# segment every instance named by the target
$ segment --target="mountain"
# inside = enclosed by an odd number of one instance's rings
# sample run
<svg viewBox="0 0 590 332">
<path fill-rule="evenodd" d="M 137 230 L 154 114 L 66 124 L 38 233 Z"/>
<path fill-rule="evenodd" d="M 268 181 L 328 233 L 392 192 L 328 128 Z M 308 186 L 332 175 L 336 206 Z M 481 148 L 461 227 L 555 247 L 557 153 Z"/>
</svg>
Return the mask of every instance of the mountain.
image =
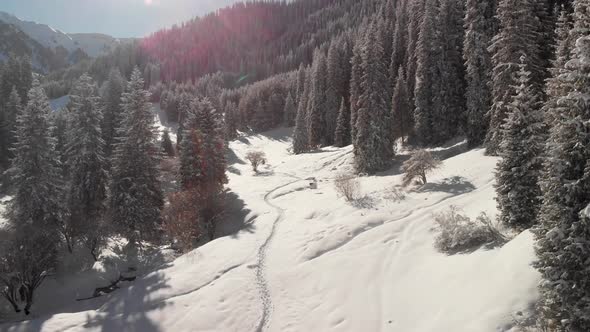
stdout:
<svg viewBox="0 0 590 332">
<path fill-rule="evenodd" d="M 0 21 L 13 25 L 19 29 L 31 38 L 43 46 L 55 52 L 57 50 L 61 48 L 65 49 L 70 57 L 80 49 L 89 57 L 95 57 L 110 52 L 118 45 L 126 40 L 122 40 L 103 34 L 68 34 L 53 28 L 51 26 L 34 22 L 22 20 L 15 16 L 5 12 L 0 12 Z"/>
<path fill-rule="evenodd" d="M 56 66 L 55 59 L 55 53 L 50 50 L 39 43 L 20 30 L 15 25 L 5 23 L 0 21 L 0 61 L 4 61 L 11 53 L 18 56 L 31 56 L 33 67 L 42 71 Z"/>
</svg>

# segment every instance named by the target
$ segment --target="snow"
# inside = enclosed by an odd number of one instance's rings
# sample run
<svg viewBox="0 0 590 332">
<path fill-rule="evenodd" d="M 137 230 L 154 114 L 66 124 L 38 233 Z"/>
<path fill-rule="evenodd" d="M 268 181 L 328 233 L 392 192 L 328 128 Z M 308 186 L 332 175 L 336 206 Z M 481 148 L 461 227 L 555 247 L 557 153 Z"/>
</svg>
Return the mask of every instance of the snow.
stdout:
<svg viewBox="0 0 590 332">
<path fill-rule="evenodd" d="M 2 331 L 349 331 L 399 331 L 410 332 L 447 331 L 506 331 L 512 328 L 513 317 L 528 310 L 537 298 L 537 287 L 540 277 L 531 264 L 535 259 L 532 234 L 528 230 L 500 248 L 450 256 L 437 252 L 433 245 L 435 235 L 433 214 L 454 205 L 473 218 L 483 211 L 492 217 L 496 214 L 493 170 L 498 159 L 484 155 L 483 150 L 466 151 L 462 142 L 432 152 L 445 159 L 442 167 L 429 177 L 428 185 L 407 190 L 405 199 L 398 202 L 390 199 L 392 189 L 401 183 L 400 167 L 407 154 L 399 155 L 392 170 L 377 175 L 360 178 L 363 198 L 349 205 L 333 188 L 333 179 L 337 173 L 352 171 L 352 148 L 327 148 L 315 153 L 296 156 L 289 153 L 291 130 L 280 129 L 261 135 L 244 135 L 230 144 L 229 190 L 236 199 L 229 213 L 240 218 L 242 230 L 209 243 L 169 263 L 117 291 L 88 303 L 72 302 L 56 314 L 47 298 L 56 298 L 62 290 L 51 283 L 45 286 L 40 302 L 33 307 L 37 317 L 27 322 L 0 325 Z M 269 162 L 255 175 L 243 157 L 247 152 L 259 149 L 266 153 Z M 309 177 L 317 178 L 318 189 L 309 189 Z M 69 287 L 65 282 L 61 289 Z"/>
<path fill-rule="evenodd" d="M 50 100 L 50 106 L 53 111 L 56 111 L 65 108 L 68 104 L 70 100 L 70 96 L 68 95 L 66 95 L 59 98 Z"/>
</svg>

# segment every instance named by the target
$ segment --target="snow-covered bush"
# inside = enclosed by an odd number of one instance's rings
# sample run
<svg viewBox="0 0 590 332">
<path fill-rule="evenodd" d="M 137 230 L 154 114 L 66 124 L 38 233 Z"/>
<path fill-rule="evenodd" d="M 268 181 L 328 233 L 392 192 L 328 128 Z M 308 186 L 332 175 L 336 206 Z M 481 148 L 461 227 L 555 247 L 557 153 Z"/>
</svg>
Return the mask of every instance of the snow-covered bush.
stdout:
<svg viewBox="0 0 590 332">
<path fill-rule="evenodd" d="M 506 237 L 502 234 L 487 215 L 483 212 L 477 217 L 475 221 L 464 215 L 460 214 L 460 210 L 455 206 L 451 206 L 448 211 L 433 215 L 438 226 L 440 232 L 435 240 L 435 245 L 440 251 L 448 253 L 455 253 L 478 248 L 484 245 L 493 245 L 500 244 L 506 241 Z"/>
<path fill-rule="evenodd" d="M 403 180 L 403 186 L 406 187 L 412 183 L 414 179 L 419 178 L 422 182 L 422 184 L 426 184 L 427 180 L 426 175 L 430 172 L 436 169 L 441 165 L 441 161 L 433 157 L 429 151 L 423 150 L 418 150 L 412 154 L 411 158 L 404 163 L 402 168 L 405 173 Z"/>
<path fill-rule="evenodd" d="M 334 181 L 334 184 L 337 192 L 345 198 L 349 202 L 354 201 L 359 198 L 360 192 L 360 184 L 357 178 L 353 176 L 343 173 L 338 175 Z"/>
<path fill-rule="evenodd" d="M 260 151 L 251 151 L 246 154 L 246 159 L 250 162 L 254 172 L 258 174 L 258 166 L 260 165 L 264 165 L 266 162 L 266 156 L 264 152 Z"/>
</svg>

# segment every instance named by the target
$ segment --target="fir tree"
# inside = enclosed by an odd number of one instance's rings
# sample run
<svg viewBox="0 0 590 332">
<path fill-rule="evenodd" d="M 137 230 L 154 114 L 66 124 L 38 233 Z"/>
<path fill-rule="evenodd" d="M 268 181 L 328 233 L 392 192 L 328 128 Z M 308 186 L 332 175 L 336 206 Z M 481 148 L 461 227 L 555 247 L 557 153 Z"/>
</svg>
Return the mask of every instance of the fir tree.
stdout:
<svg viewBox="0 0 590 332">
<path fill-rule="evenodd" d="M 488 50 L 490 45 L 493 32 L 492 29 L 492 23 L 493 17 L 485 16 L 491 13 L 492 1 L 488 1 L 468 0 L 466 6 L 465 28 L 466 32 L 464 43 L 464 56 L 466 71 L 466 79 L 467 83 L 466 94 L 466 125 L 465 129 L 469 146 L 474 147 L 483 143 L 489 124 L 488 112 L 491 106 L 491 97 L 490 84 L 492 67 L 491 56 Z"/>
<path fill-rule="evenodd" d="M 335 134 L 335 146 L 342 147 L 346 146 L 350 144 L 350 128 L 349 130 L 350 122 L 350 112 L 347 107 L 344 97 L 341 102 L 337 123 Z"/>
<path fill-rule="evenodd" d="M 8 167 L 13 156 L 12 148 L 16 139 L 15 134 L 17 123 L 17 115 L 19 114 L 21 107 L 21 100 L 15 87 L 14 86 L 4 106 L 0 106 L 0 169 L 4 169 Z"/>
<path fill-rule="evenodd" d="M 102 133 L 104 142 L 104 155 L 107 161 L 107 169 L 110 164 L 110 159 L 112 155 L 117 134 L 117 129 L 120 127 L 123 116 L 121 106 L 121 98 L 125 88 L 125 82 L 119 71 L 120 70 L 112 70 L 109 74 L 108 79 L 103 86 L 101 93 L 102 104 L 104 107 L 102 121 Z"/>
<path fill-rule="evenodd" d="M 297 74 L 296 91 L 296 103 L 299 108 L 299 106 L 303 97 L 305 87 L 306 77 L 306 69 L 304 65 L 300 63 L 299 69 Z"/>
<path fill-rule="evenodd" d="M 143 89 L 144 83 L 140 71 L 136 68 L 133 72 L 127 88 L 127 92 L 123 94 L 123 120 L 118 132 L 118 142 L 115 146 L 113 162 L 113 173 L 111 187 L 111 200 L 110 204 L 113 224 L 128 238 L 131 246 L 154 235 L 161 221 L 160 212 L 163 206 L 163 195 L 160 187 L 158 166 L 160 151 L 157 145 L 157 133 L 154 124 L 154 117 L 149 102 L 149 93 Z"/>
<path fill-rule="evenodd" d="M 292 149 L 294 154 L 300 154 L 308 151 L 308 144 L 309 140 L 307 134 L 307 108 L 309 92 L 310 87 L 307 81 L 304 85 L 304 90 L 301 96 L 298 107 L 295 122 L 295 127 L 293 137 L 293 145 Z"/>
<path fill-rule="evenodd" d="M 317 49 L 314 59 L 312 74 L 311 87 L 308 102 L 308 110 L 307 119 L 309 147 L 315 149 L 325 144 L 326 130 L 326 106 L 327 108 L 326 98 L 327 84 L 326 86 L 327 68 L 326 57 Z"/>
<path fill-rule="evenodd" d="M 385 169 L 390 163 L 393 156 L 393 143 L 391 123 L 391 113 L 389 107 L 387 88 L 388 83 L 387 66 L 383 59 L 383 49 L 377 32 L 378 28 L 375 21 L 367 31 L 362 61 L 364 72 L 361 85 L 363 91 L 358 103 L 359 107 L 357 117 L 357 135 L 354 142 L 355 158 L 356 167 L 358 172 L 371 174 Z"/>
<path fill-rule="evenodd" d="M 162 141 L 161 145 L 162 147 L 162 151 L 169 157 L 173 157 L 175 156 L 175 152 L 173 144 L 170 137 L 169 131 L 168 129 L 164 129 L 162 136 Z"/>
<path fill-rule="evenodd" d="M 421 27 L 421 31 L 417 48 L 417 63 L 415 95 L 415 107 L 414 116 L 415 126 L 414 130 L 417 138 L 423 145 L 430 145 L 436 143 L 437 138 L 434 131 L 435 102 L 440 102 L 440 100 L 436 100 L 437 95 L 442 88 L 440 85 L 440 73 L 437 66 L 440 55 L 440 49 L 437 38 L 435 25 L 437 16 L 436 0 L 427 0 L 425 9 L 424 18 Z"/>
<path fill-rule="evenodd" d="M 105 206 L 107 179 L 105 167 L 104 146 L 101 129 L 102 111 L 99 107 L 99 98 L 97 94 L 97 89 L 90 76 L 84 74 L 78 81 L 71 94 L 71 121 L 69 131 L 69 141 L 67 145 L 68 165 L 70 176 L 68 183 L 68 199 L 69 217 L 64 234 L 70 253 L 78 238 L 89 248 L 96 260 L 99 252 L 101 240 L 100 227 Z"/>
<path fill-rule="evenodd" d="M 400 137 L 403 143 L 410 133 L 412 125 L 411 114 L 411 107 L 409 99 L 409 95 L 407 89 L 407 83 L 405 79 L 405 75 L 401 67 L 397 76 L 397 81 L 394 90 L 392 105 L 392 115 L 395 137 Z"/>
<path fill-rule="evenodd" d="M 559 107 L 554 114 L 555 124 L 551 129 L 547 147 L 547 154 L 542 185 L 543 201 L 540 218 L 541 224 L 534 230 L 537 239 L 536 250 L 538 258 L 536 265 L 544 280 L 540 285 L 541 297 L 540 305 L 541 319 L 545 322 L 550 322 L 557 331 L 585 331 L 590 329 L 590 318 L 588 314 L 590 294 L 588 284 L 590 277 L 587 261 L 590 251 L 590 230 L 588 220 L 588 209 L 590 186 L 590 153 L 588 149 L 590 145 L 590 132 L 588 125 L 590 118 L 588 97 L 590 93 L 590 37 L 588 37 L 590 17 L 590 4 L 586 1 L 578 1 L 575 5 L 573 35 L 582 36 L 577 39 L 572 61 L 568 61 L 562 74 L 556 78 L 564 86 L 555 91 L 562 91 L 557 104 Z"/>
<path fill-rule="evenodd" d="M 292 97 L 291 93 L 288 93 L 285 104 L 284 115 L 284 126 L 286 127 L 290 127 L 294 126 L 297 113 L 297 109 L 295 105 L 295 103 Z"/>
<path fill-rule="evenodd" d="M 396 9 L 396 15 L 393 42 L 393 50 L 391 56 L 391 60 L 389 68 L 389 73 L 392 89 L 395 89 L 398 79 L 399 70 L 405 66 L 406 52 L 408 49 L 407 41 L 408 35 L 407 0 L 402 0 Z"/>
<path fill-rule="evenodd" d="M 225 111 L 224 121 L 225 125 L 225 136 L 228 140 L 232 140 L 236 138 L 238 134 L 237 131 L 238 123 L 237 125 L 238 120 L 237 115 L 237 105 L 233 102 L 229 102 L 226 104 Z"/>
<path fill-rule="evenodd" d="M 498 163 L 496 170 L 496 185 L 498 208 L 500 212 L 500 219 L 503 224 L 516 228 L 525 229 L 535 224 L 540 204 L 540 192 L 539 183 L 541 150 L 544 142 L 541 133 L 541 118 L 539 114 L 540 105 L 539 100 L 530 84 L 529 71 L 528 73 L 522 64 L 514 88 L 514 97 L 509 106 L 509 115 L 503 127 L 503 141 L 501 145 L 501 159 Z"/>
<path fill-rule="evenodd" d="M 496 13 L 500 23 L 500 32 L 493 38 L 491 47 L 493 67 L 492 78 L 492 107 L 490 111 L 490 124 L 488 133 L 486 137 L 486 144 L 487 153 L 491 155 L 497 155 L 502 141 L 502 126 L 507 114 L 513 91 L 510 87 L 512 78 L 518 69 L 518 64 L 521 56 L 526 56 L 526 70 L 531 72 L 531 82 L 534 90 L 540 92 L 544 75 L 539 60 L 540 53 L 538 43 L 540 31 L 538 18 L 530 14 L 535 12 L 535 5 L 534 0 L 501 0 Z"/>
<path fill-rule="evenodd" d="M 357 115 L 358 113 L 360 96 L 362 95 L 362 85 L 361 87 L 362 79 L 364 74 L 362 62 L 362 38 L 358 38 L 354 46 L 353 51 L 353 56 L 351 60 L 352 70 L 351 70 L 350 93 L 351 124 L 351 138 L 353 142 L 355 141 L 357 132 Z"/>
</svg>

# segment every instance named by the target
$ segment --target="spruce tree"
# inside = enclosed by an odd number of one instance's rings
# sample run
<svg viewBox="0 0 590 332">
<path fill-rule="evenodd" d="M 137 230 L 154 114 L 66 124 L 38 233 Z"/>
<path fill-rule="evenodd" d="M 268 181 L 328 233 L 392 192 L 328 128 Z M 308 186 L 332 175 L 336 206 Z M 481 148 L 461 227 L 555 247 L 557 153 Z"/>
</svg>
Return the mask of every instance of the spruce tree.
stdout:
<svg viewBox="0 0 590 332">
<path fill-rule="evenodd" d="M 5 169 L 10 165 L 10 161 L 13 157 L 13 153 L 12 148 L 16 141 L 15 133 L 17 125 L 17 116 L 20 112 L 21 106 L 21 99 L 15 87 L 14 86 L 3 107 L 0 105 L 0 169 Z"/>
<path fill-rule="evenodd" d="M 394 90 L 392 105 L 392 115 L 395 137 L 400 137 L 403 144 L 410 133 L 412 125 L 411 114 L 411 108 L 407 87 L 407 83 L 405 79 L 405 75 L 401 67 L 397 75 L 397 81 Z"/>
<path fill-rule="evenodd" d="M 306 72 L 307 72 L 305 67 L 302 62 L 302 64 L 300 64 L 299 69 L 297 73 L 296 92 L 296 97 L 295 95 L 297 107 L 299 107 L 301 100 L 303 97 L 305 87 L 306 77 Z"/>
<path fill-rule="evenodd" d="M 440 57 L 440 48 L 437 37 L 436 30 L 436 20 L 438 10 L 436 6 L 436 0 L 427 0 L 417 48 L 417 64 L 415 94 L 415 107 L 414 116 L 415 126 L 414 130 L 417 140 L 424 145 L 430 145 L 436 143 L 437 139 L 435 135 L 434 121 L 437 104 L 442 101 L 436 99 L 438 94 L 442 88 L 440 85 L 440 73 L 438 69 L 438 61 Z"/>
<path fill-rule="evenodd" d="M 293 136 L 293 144 L 292 149 L 294 154 L 300 154 L 308 151 L 308 146 L 309 140 L 307 134 L 307 108 L 309 92 L 310 88 L 308 83 L 306 81 L 304 85 L 304 90 L 301 96 L 297 110 L 297 113 L 295 121 L 295 126 Z"/>
<path fill-rule="evenodd" d="M 389 165 L 393 156 L 393 142 L 391 120 L 391 114 L 387 100 L 391 97 L 387 93 L 388 80 L 387 71 L 388 67 L 384 60 L 381 42 L 378 36 L 378 26 L 375 21 L 367 31 L 365 38 L 365 46 L 362 58 L 362 62 L 364 73 L 361 84 L 362 92 L 358 103 L 357 126 L 357 134 L 354 142 L 355 158 L 355 164 L 358 172 L 371 174 L 386 169 Z"/>
<path fill-rule="evenodd" d="M 415 94 L 418 63 L 418 48 L 421 31 L 421 28 L 425 11 L 426 1 L 428 0 L 409 0 L 408 7 L 408 45 L 405 62 L 406 73 L 411 104 L 414 108 L 415 102 Z"/>
<path fill-rule="evenodd" d="M 587 259 L 590 254 L 590 227 L 588 221 L 588 209 L 590 186 L 590 135 L 589 124 L 590 68 L 590 3 L 586 1 L 577 1 L 575 5 L 574 18 L 574 28 L 570 35 L 578 37 L 572 57 L 554 83 L 558 82 L 563 86 L 555 90 L 561 93 L 554 115 L 554 125 L 550 130 L 542 185 L 543 197 L 540 219 L 541 224 L 534 230 L 537 239 L 536 248 L 538 259 L 535 265 L 544 279 L 540 285 L 541 298 L 539 306 L 542 322 L 550 322 L 557 331 L 590 331 L 590 319 L 588 312 L 590 293 L 588 283 L 590 276 Z"/>
<path fill-rule="evenodd" d="M 224 114 L 225 132 L 225 136 L 227 140 L 232 140 L 237 138 L 238 133 L 237 131 L 238 123 L 237 109 L 238 109 L 237 105 L 233 102 L 228 102 L 226 105 Z"/>
<path fill-rule="evenodd" d="M 285 104 L 284 113 L 284 123 L 283 123 L 285 127 L 290 127 L 294 126 L 297 113 L 297 109 L 295 105 L 295 103 L 292 97 L 291 93 L 288 93 Z"/>
<path fill-rule="evenodd" d="M 107 161 L 107 169 L 110 165 L 110 159 L 112 155 L 117 134 L 117 129 L 120 127 L 123 116 L 121 106 L 121 98 L 125 88 L 125 82 L 118 69 L 114 69 L 109 74 L 108 79 L 102 87 L 101 95 L 101 99 L 103 107 L 102 128 L 102 134 L 104 142 L 104 155 Z"/>
<path fill-rule="evenodd" d="M 396 9 L 396 16 L 394 29 L 393 46 L 389 68 L 390 83 L 393 92 L 398 80 L 398 76 L 400 69 L 404 68 L 405 66 L 406 53 L 408 49 L 407 41 L 408 37 L 408 31 L 407 2 L 406 0 L 402 0 Z"/>
<path fill-rule="evenodd" d="M 466 124 L 465 131 L 470 148 L 482 144 L 485 138 L 489 123 L 488 112 L 491 107 L 491 95 L 490 84 L 492 68 L 491 55 L 487 49 L 490 45 L 493 32 L 492 17 L 485 16 L 491 14 L 492 1 L 468 0 L 466 6 L 465 28 L 466 32 L 464 43 L 464 56 L 466 71 L 466 79 L 467 83 L 466 94 Z"/>
<path fill-rule="evenodd" d="M 350 144 L 350 128 L 349 130 L 350 122 L 350 112 L 347 107 L 347 106 L 345 101 L 343 97 L 341 104 L 337 121 L 336 129 L 335 134 L 335 143 L 334 143 L 336 147 L 342 147 L 346 146 Z"/>
<path fill-rule="evenodd" d="M 173 144 L 170 137 L 169 130 L 165 128 L 162 134 L 162 140 L 161 144 L 162 150 L 165 155 L 169 157 L 173 157 L 175 156 L 175 152 Z"/>
<path fill-rule="evenodd" d="M 485 144 L 488 154 L 495 155 L 499 153 L 499 148 L 502 141 L 502 126 L 507 114 L 513 91 L 510 87 L 512 78 L 518 70 L 519 61 L 521 56 L 526 56 L 526 70 L 531 72 L 531 82 L 533 87 L 537 92 L 541 92 L 544 75 L 543 70 L 540 66 L 540 53 L 538 44 L 540 31 L 539 19 L 531 13 L 535 13 L 535 0 L 501 0 L 498 6 L 497 15 L 500 25 L 500 32 L 493 38 L 491 47 L 493 68 L 492 75 L 492 107 L 490 111 L 490 124 Z"/>
<path fill-rule="evenodd" d="M 308 110 L 307 119 L 309 147 L 315 149 L 326 144 L 326 110 L 327 104 L 326 100 L 327 84 L 327 68 L 326 57 L 318 50 L 316 50 L 312 72 L 311 87 L 308 102 Z"/>
<path fill-rule="evenodd" d="M 102 111 L 99 106 L 99 96 L 90 76 L 84 74 L 78 81 L 71 94 L 71 112 L 69 134 L 69 141 L 67 145 L 68 165 L 70 172 L 68 183 L 68 201 L 69 217 L 64 234 L 70 253 L 77 240 L 81 240 L 84 244 L 89 249 L 96 259 L 100 250 L 101 238 L 101 224 L 105 206 L 107 179 L 106 166 L 104 154 L 104 143 L 101 130 L 102 116 Z"/>
<path fill-rule="evenodd" d="M 498 208 L 500 212 L 500 219 L 503 224 L 519 229 L 525 229 L 535 224 L 540 204 L 540 195 L 539 178 L 541 166 L 541 153 L 544 142 L 541 131 L 540 100 L 531 86 L 529 74 L 522 64 L 514 85 L 515 90 L 513 99 L 509 106 L 509 114 L 503 127 L 503 140 L 500 147 L 502 159 L 498 163 L 496 170 L 496 187 Z"/>
<path fill-rule="evenodd" d="M 135 245 L 139 242 L 154 236 L 161 222 L 161 217 L 160 213 L 163 206 L 163 197 L 159 180 L 159 168 L 160 150 L 157 145 L 157 131 L 154 125 L 154 118 L 149 101 L 149 93 L 144 90 L 144 82 L 141 76 L 141 72 L 136 68 L 133 72 L 127 88 L 127 92 L 122 95 L 123 120 L 118 131 L 118 142 L 115 146 L 113 158 L 113 171 L 111 187 L 111 198 L 110 205 L 113 225 L 127 237 L 131 246 Z"/>
<path fill-rule="evenodd" d="M 362 48 L 363 38 L 358 36 L 353 49 L 353 56 L 351 59 L 352 70 L 351 71 L 350 92 L 351 126 L 351 138 L 353 142 L 356 138 L 357 130 L 357 117 L 359 106 L 359 101 L 362 94 L 362 85 L 361 87 L 362 79 L 364 74 L 362 60 Z"/>
</svg>

